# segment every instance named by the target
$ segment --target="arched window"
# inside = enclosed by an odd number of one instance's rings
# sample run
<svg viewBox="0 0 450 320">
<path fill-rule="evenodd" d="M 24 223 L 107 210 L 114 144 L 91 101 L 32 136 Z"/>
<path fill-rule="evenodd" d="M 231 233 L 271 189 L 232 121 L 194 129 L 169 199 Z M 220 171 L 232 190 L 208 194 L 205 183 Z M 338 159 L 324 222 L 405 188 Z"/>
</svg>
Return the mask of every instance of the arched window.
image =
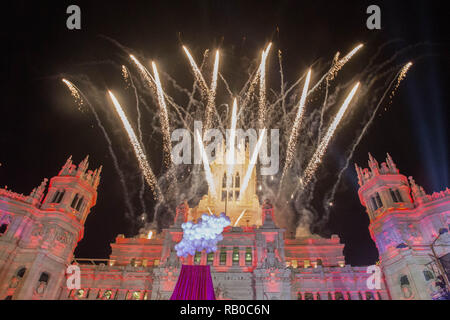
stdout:
<svg viewBox="0 0 450 320">
<path fill-rule="evenodd" d="M 312 293 L 307 292 L 306 294 L 305 292 L 305 296 L 304 300 L 314 300 L 314 297 Z"/>
<path fill-rule="evenodd" d="M 363 300 L 363 297 L 361 292 L 358 292 L 358 294 L 359 300 Z"/>
<path fill-rule="evenodd" d="M 366 300 L 375 300 L 374 296 L 372 292 L 366 292 Z"/>
<path fill-rule="evenodd" d="M 382 300 L 382 298 L 380 292 L 375 293 L 377 294 L 378 300 Z"/>
<path fill-rule="evenodd" d="M 321 297 L 320 293 L 317 293 L 316 296 L 316 300 L 321 300 Z"/>
<path fill-rule="evenodd" d="M 222 188 L 226 188 L 226 182 L 227 178 L 225 173 L 224 173 L 222 181 Z"/>
<path fill-rule="evenodd" d="M 340 292 L 336 292 L 335 295 L 335 300 L 344 300 L 344 297 L 342 293 Z"/>
<path fill-rule="evenodd" d="M 240 179 L 239 172 L 237 172 L 235 178 L 235 186 L 233 187 L 237 188 L 240 188 Z"/>
<path fill-rule="evenodd" d="M 322 259 L 317 259 L 317 266 L 322 266 L 323 264 L 323 263 Z"/>
<path fill-rule="evenodd" d="M 408 280 L 408 276 L 404 275 L 400 277 L 400 284 L 401 286 L 406 285 L 410 285 L 409 278 Z"/>
<path fill-rule="evenodd" d="M 423 273 L 426 281 L 428 281 L 434 279 L 434 274 L 429 270 L 424 270 Z"/>
<path fill-rule="evenodd" d="M 345 294 L 347 295 L 347 300 L 352 300 L 351 294 L 349 293 Z"/>
<path fill-rule="evenodd" d="M 50 277 L 48 273 L 44 272 L 42 272 L 39 279 L 39 282 L 43 282 L 47 284 L 48 284 L 49 278 Z"/>
<path fill-rule="evenodd" d="M 0 236 L 6 233 L 6 232 L 8 228 L 9 224 L 5 223 L 1 223 L 3 224 L 0 224 Z"/>
<path fill-rule="evenodd" d="M 16 272 L 16 276 L 19 278 L 23 278 L 24 274 L 25 276 L 26 269 L 27 268 L 23 267 L 21 268 Z"/>
<path fill-rule="evenodd" d="M 299 292 L 297 294 L 297 300 L 303 300 L 302 294 L 303 293 Z"/>
</svg>

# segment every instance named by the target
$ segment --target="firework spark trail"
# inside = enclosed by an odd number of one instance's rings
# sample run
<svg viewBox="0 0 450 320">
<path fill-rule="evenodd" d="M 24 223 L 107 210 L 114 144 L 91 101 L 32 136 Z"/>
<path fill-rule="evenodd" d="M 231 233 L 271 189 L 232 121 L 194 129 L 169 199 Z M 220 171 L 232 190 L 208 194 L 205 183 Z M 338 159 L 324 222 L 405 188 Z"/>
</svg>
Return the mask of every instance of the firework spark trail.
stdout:
<svg viewBox="0 0 450 320">
<path fill-rule="evenodd" d="M 215 194 L 216 196 L 216 193 L 213 176 L 212 175 L 209 162 L 208 157 L 204 148 L 203 141 L 202 143 L 202 138 L 199 133 L 198 131 L 195 131 L 197 137 L 197 141 L 200 148 L 202 159 L 202 160 L 204 167 L 205 175 L 208 185 L 210 192 L 214 198 Z"/>
<path fill-rule="evenodd" d="M 248 209 L 244 209 L 240 215 L 239 216 L 234 225 L 234 227 L 237 227 L 239 222 L 247 210 Z"/>
<path fill-rule="evenodd" d="M 293 158 L 295 154 L 297 142 L 300 131 L 305 110 L 306 101 L 306 97 L 308 90 L 309 84 L 311 77 L 311 68 L 307 74 L 306 78 L 301 97 L 299 102 L 297 114 L 294 122 L 288 144 L 286 152 L 286 157 L 285 164 L 280 181 L 280 186 L 282 185 L 283 181 L 288 169 L 290 168 Z"/>
<path fill-rule="evenodd" d="M 207 95 L 208 97 L 209 90 L 208 86 L 201 72 L 192 56 L 186 46 L 183 46 L 183 49 L 187 56 L 191 66 L 193 70 L 195 79 L 200 83 L 203 90 L 202 91 L 202 95 L 206 97 Z"/>
<path fill-rule="evenodd" d="M 125 177 L 122 171 L 119 166 L 117 157 L 112 147 L 112 142 L 106 130 L 100 120 L 96 111 L 89 101 L 79 89 L 72 83 L 65 79 L 61 79 L 67 86 L 71 92 L 72 95 L 77 94 L 73 97 L 79 97 L 82 101 L 86 101 L 86 102 L 94 116 L 96 120 L 97 124 L 101 130 L 108 145 L 108 149 L 110 154 L 113 161 L 114 168 L 115 168 L 122 186 L 124 199 L 126 207 L 128 211 L 126 214 L 128 218 L 134 217 L 134 212 L 129 196 L 125 181 Z"/>
<path fill-rule="evenodd" d="M 145 177 L 148 184 L 152 190 L 154 194 L 155 198 L 163 198 L 162 193 L 157 183 L 157 180 L 148 162 L 145 154 L 135 134 L 133 129 L 126 116 L 124 112 L 116 98 L 111 91 L 108 91 L 116 111 L 119 116 L 126 131 L 128 135 L 130 141 L 132 145 L 140 167 Z"/>
<path fill-rule="evenodd" d="M 278 56 L 280 72 L 280 91 L 281 101 L 281 105 L 283 112 L 284 115 L 286 115 L 285 98 L 285 92 L 284 94 L 285 89 L 284 74 L 283 69 L 282 58 L 282 54 L 281 50 L 278 50 Z"/>
<path fill-rule="evenodd" d="M 266 133 L 266 129 L 261 129 L 260 132 L 260 136 L 258 140 L 255 148 L 251 157 L 250 162 L 243 180 L 242 186 L 240 190 L 239 202 L 241 200 L 250 180 L 252 172 L 256 164 L 259 151 L 262 145 L 263 140 Z"/>
<path fill-rule="evenodd" d="M 328 101 L 329 87 L 329 81 L 330 80 L 326 79 L 325 94 L 324 101 L 321 110 L 320 117 L 320 121 L 318 131 L 318 135 L 317 144 L 319 144 L 322 137 L 322 131 L 324 116 L 325 111 L 327 102 Z"/>
<path fill-rule="evenodd" d="M 142 138 L 141 117 L 141 113 L 139 103 L 139 97 L 138 92 L 131 75 L 127 68 L 123 64 L 122 69 L 122 73 L 127 85 L 132 87 L 134 91 L 136 103 L 137 118 L 137 122 L 138 134 L 139 141 L 145 153 L 144 144 Z M 144 175 L 141 175 L 141 185 L 139 191 L 139 198 L 143 214 L 147 212 L 146 206 L 144 198 L 145 192 L 145 179 Z"/>
<path fill-rule="evenodd" d="M 334 63 L 332 68 L 329 73 L 327 77 L 328 80 L 333 80 L 337 74 L 348 61 L 363 47 L 363 44 L 360 44 L 357 46 L 352 50 L 343 58 Z M 338 55 L 336 55 L 336 58 L 338 58 Z"/>
<path fill-rule="evenodd" d="M 259 126 L 260 128 L 264 128 L 266 117 L 266 62 L 272 43 L 269 43 L 269 44 L 266 49 L 262 52 L 261 65 L 260 63 L 259 78 L 260 82 L 259 93 Z"/>
<path fill-rule="evenodd" d="M 227 157 L 228 170 L 226 183 L 227 189 L 231 187 L 233 171 L 235 162 L 236 162 L 235 155 L 235 144 L 236 136 L 237 114 L 237 99 L 235 98 L 233 103 L 231 125 L 230 134 L 228 145 L 228 149 L 226 153 Z"/>
<path fill-rule="evenodd" d="M 330 195 L 324 200 L 325 204 L 324 206 L 326 214 L 325 215 L 324 220 L 328 220 L 330 210 L 329 205 L 333 203 L 336 192 L 339 185 L 341 181 L 343 174 L 347 169 L 357 147 L 366 133 L 368 129 L 372 123 L 376 115 L 378 110 L 382 104 L 395 82 L 396 83 L 393 90 L 392 89 L 391 94 L 395 92 L 398 88 L 402 80 L 405 78 L 408 71 L 411 67 L 413 63 L 409 62 L 398 72 L 387 88 L 376 106 L 373 111 L 371 116 L 363 128 L 361 132 L 353 144 L 347 157 L 344 167 L 340 171 L 338 175 L 337 179 L 331 190 Z"/>
<path fill-rule="evenodd" d="M 152 66 L 154 74 L 155 83 L 156 83 L 158 99 L 160 108 L 160 117 L 161 127 L 163 134 L 163 139 L 164 161 L 167 167 L 171 166 L 173 162 L 172 155 L 172 149 L 171 142 L 169 121 L 166 103 L 165 102 L 164 95 L 156 65 L 153 61 Z"/>
<path fill-rule="evenodd" d="M 358 82 L 353 88 L 348 96 L 339 110 L 322 141 L 311 159 L 301 179 L 303 185 L 306 185 L 311 179 L 320 163 L 329 143 L 335 132 L 347 109 L 356 92 L 359 87 L 360 83 Z"/>
<path fill-rule="evenodd" d="M 155 81 L 154 79 L 146 68 L 140 63 L 138 59 L 137 59 L 132 55 L 130 55 L 131 60 L 134 62 L 138 69 L 140 74 L 145 81 L 146 84 L 152 89 L 156 91 L 158 90 L 155 87 Z"/>
<path fill-rule="evenodd" d="M 214 66 L 211 84 L 210 89 L 208 95 L 208 99 L 205 113 L 205 130 L 208 130 L 211 126 L 213 109 L 215 106 L 216 91 L 217 87 L 217 83 L 219 64 L 219 52 L 217 49 L 216 53 Z"/>
</svg>

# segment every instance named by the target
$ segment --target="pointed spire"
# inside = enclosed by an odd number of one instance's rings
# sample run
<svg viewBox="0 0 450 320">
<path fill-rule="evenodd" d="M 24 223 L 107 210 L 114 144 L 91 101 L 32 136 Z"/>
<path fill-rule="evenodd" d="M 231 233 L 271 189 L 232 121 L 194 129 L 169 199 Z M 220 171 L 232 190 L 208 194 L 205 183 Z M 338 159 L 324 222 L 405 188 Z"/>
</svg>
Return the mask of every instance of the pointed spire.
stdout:
<svg viewBox="0 0 450 320">
<path fill-rule="evenodd" d="M 358 182 L 360 186 L 363 186 L 364 182 L 363 179 L 362 170 L 355 162 L 355 169 L 357 173 L 358 178 Z"/>
<path fill-rule="evenodd" d="M 386 161 L 388 166 L 392 173 L 399 173 L 399 171 L 396 166 L 396 165 L 393 160 L 389 153 L 387 153 L 387 156 Z"/>
<path fill-rule="evenodd" d="M 423 187 L 420 186 L 416 184 L 416 183 L 412 176 L 411 176 L 408 178 L 411 186 L 411 189 L 414 200 L 416 200 L 426 195 L 425 191 L 424 191 Z"/>
<path fill-rule="evenodd" d="M 370 152 L 369 153 L 369 161 L 368 163 L 371 170 L 374 176 L 375 175 L 379 175 L 379 166 L 377 160 L 372 156 Z"/>
<path fill-rule="evenodd" d="M 88 158 L 89 160 L 89 155 L 87 155 L 83 161 L 78 165 L 77 175 L 80 175 L 85 173 L 89 165 Z"/>
<path fill-rule="evenodd" d="M 100 175 L 102 171 L 102 167 L 104 166 L 101 166 L 97 169 L 96 169 L 94 174 L 92 182 L 92 186 L 96 189 L 98 187 L 100 180 Z"/>
<path fill-rule="evenodd" d="M 72 155 L 70 155 L 63 166 L 58 175 L 66 175 L 70 171 L 72 164 Z"/>
<path fill-rule="evenodd" d="M 47 178 L 44 178 L 40 185 L 38 187 L 34 188 L 32 192 L 30 193 L 30 197 L 39 201 L 39 202 L 42 200 L 44 193 L 48 180 Z"/>
</svg>

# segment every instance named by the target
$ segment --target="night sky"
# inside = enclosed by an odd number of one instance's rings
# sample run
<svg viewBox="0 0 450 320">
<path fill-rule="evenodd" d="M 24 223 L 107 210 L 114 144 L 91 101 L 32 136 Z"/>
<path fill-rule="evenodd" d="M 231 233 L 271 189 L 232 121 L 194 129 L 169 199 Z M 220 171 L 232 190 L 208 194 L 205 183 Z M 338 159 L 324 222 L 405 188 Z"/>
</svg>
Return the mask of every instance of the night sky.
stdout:
<svg viewBox="0 0 450 320">
<path fill-rule="evenodd" d="M 379 256 L 368 232 L 368 218 L 357 196 L 357 181 L 352 162 L 367 166 L 367 155 L 370 151 L 381 163 L 389 151 L 403 175 L 413 175 L 428 193 L 442 190 L 449 185 L 448 113 L 450 57 L 447 26 L 448 14 L 443 1 L 221 1 L 204 1 L 11 1 L 3 5 L 2 26 L 2 68 L 0 144 L 0 184 L 16 192 L 27 194 L 45 178 L 55 176 L 70 154 L 77 164 L 89 153 L 91 167 L 104 166 L 97 202 L 86 222 L 85 236 L 75 251 L 77 258 L 107 258 L 110 252 L 109 245 L 120 232 L 130 236 L 135 234 L 124 214 L 122 190 L 104 139 L 91 113 L 79 111 L 61 80 L 61 75 L 87 75 L 101 87 L 122 90 L 116 80 L 118 71 L 110 66 L 111 61 L 122 65 L 124 54 L 105 37 L 109 37 L 136 51 L 161 62 L 163 68 L 174 76 L 179 74 L 177 67 L 184 66 L 183 77 L 189 77 L 187 64 L 181 51 L 181 43 L 185 43 L 199 56 L 204 49 L 220 47 L 231 51 L 237 56 L 255 57 L 268 41 L 273 41 L 275 49 L 282 49 L 286 76 L 292 82 L 319 57 L 330 59 L 336 51 L 346 52 L 362 41 L 365 45 L 366 55 L 354 64 L 365 63 L 381 44 L 397 39 L 390 47 L 390 53 L 412 45 L 416 47 L 399 57 L 398 63 L 404 63 L 409 56 L 415 64 L 389 107 L 381 109 L 374 124 L 358 147 L 337 194 L 330 221 L 322 235 L 338 234 L 345 245 L 346 262 L 355 265 L 373 264 Z M 113 136 L 113 145 L 117 150 L 120 164 L 129 177 L 128 188 L 136 191 L 139 173 L 137 165 L 125 138 L 117 138 L 123 130 L 108 114 L 100 113 L 106 128 Z M 323 166 L 330 169 L 319 182 L 323 189 L 332 185 L 353 135 L 362 126 L 356 120 L 327 152 Z M 82 14 L 82 30 L 71 31 L 66 28 L 66 8 L 71 4 L 79 4 Z M 374 31 L 366 28 L 366 8 L 371 4 L 378 4 L 382 11 L 382 30 Z M 157 173 L 161 165 L 161 143 L 148 137 L 146 147 L 150 160 Z M 135 191 L 131 191 L 136 215 L 140 214 L 140 205 Z M 146 195 L 149 217 L 153 203 L 148 188 Z M 320 192 L 315 202 L 321 203 Z"/>
</svg>

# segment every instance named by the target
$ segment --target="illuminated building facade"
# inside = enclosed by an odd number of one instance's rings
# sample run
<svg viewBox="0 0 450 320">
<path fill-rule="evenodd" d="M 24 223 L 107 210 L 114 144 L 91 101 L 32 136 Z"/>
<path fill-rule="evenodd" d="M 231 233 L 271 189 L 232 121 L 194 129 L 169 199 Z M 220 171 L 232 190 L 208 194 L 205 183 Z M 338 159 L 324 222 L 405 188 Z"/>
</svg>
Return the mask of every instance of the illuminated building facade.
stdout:
<svg viewBox="0 0 450 320">
<path fill-rule="evenodd" d="M 267 199 L 260 206 L 256 193 L 256 173 L 253 171 L 242 197 L 234 192 L 240 191 L 249 156 L 241 152 L 245 164 L 235 167 L 232 184 L 223 184 L 225 165 L 212 163 L 211 168 L 217 188 L 215 196 L 209 193 L 203 197 L 196 208 L 190 208 L 186 202 L 177 207 L 173 225 L 159 233 L 154 230 L 144 230 L 137 236 L 130 238 L 119 235 L 111 245 L 112 251 L 109 259 L 74 259 L 73 251 L 83 236 L 83 227 L 85 220 L 96 200 L 96 190 L 100 177 L 100 170 L 89 171 L 87 159 L 75 167 L 70 158 L 57 176 L 51 179 L 46 193 L 46 180 L 27 197 L 0 188 L 0 299 L 51 299 L 122 300 L 169 299 L 175 286 L 182 264 L 210 264 L 217 299 L 291 299 L 314 300 L 431 299 L 436 292 L 430 285 L 437 274 L 430 263 L 429 250 L 422 246 L 431 240 L 439 229 L 449 224 L 450 190 L 429 197 L 411 178 L 410 182 L 399 174 L 391 158 L 379 168 L 373 157 L 369 162 L 370 170 L 357 168 L 360 185 L 359 196 L 370 217 L 370 232 L 380 251 L 382 275 L 379 289 L 369 289 L 367 268 L 346 265 L 339 237 L 335 235 L 328 239 L 315 236 L 289 238 L 284 230 L 278 227 L 274 218 L 274 207 Z M 182 223 L 197 219 L 201 213 L 224 211 L 225 205 L 232 224 L 225 229 L 217 251 L 209 254 L 202 252 L 187 258 L 178 258 L 174 246 L 183 238 Z M 79 265 L 81 272 L 81 289 L 68 289 L 66 285 L 66 268 L 73 262 Z M 443 258 L 449 251 L 441 244 L 449 241 L 444 234 L 435 247 L 436 255 Z M 399 242 L 404 242 L 406 247 L 396 248 Z"/>
</svg>

